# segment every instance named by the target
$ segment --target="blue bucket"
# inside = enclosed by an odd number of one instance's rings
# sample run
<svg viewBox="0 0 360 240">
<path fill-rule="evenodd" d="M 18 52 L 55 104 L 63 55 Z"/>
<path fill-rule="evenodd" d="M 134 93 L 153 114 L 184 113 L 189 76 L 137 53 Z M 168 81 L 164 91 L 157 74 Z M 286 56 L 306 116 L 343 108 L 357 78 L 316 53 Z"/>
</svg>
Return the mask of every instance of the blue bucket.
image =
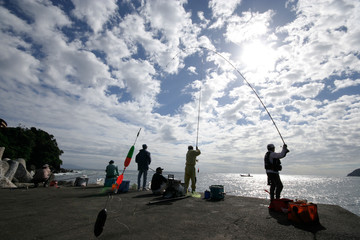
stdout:
<svg viewBox="0 0 360 240">
<path fill-rule="evenodd" d="M 213 200 L 219 200 L 224 199 L 224 186 L 222 185 L 213 185 L 209 187 L 210 189 L 210 198 Z"/>
<path fill-rule="evenodd" d="M 120 192 L 123 193 L 128 192 L 130 183 L 130 181 L 128 181 L 124 180 L 124 182 L 123 180 L 119 187 L 118 192 L 119 194 Z"/>
<path fill-rule="evenodd" d="M 209 199 L 210 197 L 210 191 L 206 190 L 204 193 L 204 199 Z"/>
</svg>

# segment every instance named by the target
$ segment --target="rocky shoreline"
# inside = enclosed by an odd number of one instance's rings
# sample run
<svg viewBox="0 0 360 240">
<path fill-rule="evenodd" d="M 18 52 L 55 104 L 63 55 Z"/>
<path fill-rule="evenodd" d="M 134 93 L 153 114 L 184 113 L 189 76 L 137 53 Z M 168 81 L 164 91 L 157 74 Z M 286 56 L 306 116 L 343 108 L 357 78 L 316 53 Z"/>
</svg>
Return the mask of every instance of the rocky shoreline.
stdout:
<svg viewBox="0 0 360 240">
<path fill-rule="evenodd" d="M 0 157 L 1 161 L 0 166 L 0 187 L 3 188 L 17 188 L 17 183 L 30 183 L 33 177 L 34 173 L 27 171 L 26 167 L 26 163 L 25 159 L 19 158 L 14 160 L 8 159 L 2 159 L 2 158 L 3 152 L 4 154 L 5 149 L 4 147 L 0 147 Z"/>
<path fill-rule="evenodd" d="M 21 158 L 16 159 L 12 160 L 7 158 L 3 159 L 2 158 L 5 148 L 0 146 L 0 160 L 1 158 L 0 165 L 0 188 L 19 188 L 33 186 L 32 180 L 35 173 L 35 169 L 28 171 L 26 167 L 26 163 L 25 159 Z M 71 173 L 76 171 L 70 169 L 59 168 L 61 170 L 54 170 L 53 173 Z M 62 182 L 57 184 L 71 185 L 71 183 L 67 182 Z"/>
</svg>

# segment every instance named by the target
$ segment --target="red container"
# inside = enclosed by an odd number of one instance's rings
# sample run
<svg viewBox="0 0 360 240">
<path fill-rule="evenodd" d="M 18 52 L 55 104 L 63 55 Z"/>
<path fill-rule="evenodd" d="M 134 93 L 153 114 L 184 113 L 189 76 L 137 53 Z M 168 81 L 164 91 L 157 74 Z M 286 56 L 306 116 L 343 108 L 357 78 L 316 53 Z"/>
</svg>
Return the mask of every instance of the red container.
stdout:
<svg viewBox="0 0 360 240">
<path fill-rule="evenodd" d="M 315 224 L 319 223 L 319 219 L 317 209 L 317 205 L 312 203 L 294 202 L 289 204 L 288 219 L 293 222 L 297 223 L 308 224 Z"/>
<path fill-rule="evenodd" d="M 293 202 L 293 200 L 285 198 L 280 198 L 282 199 L 276 199 L 272 200 L 268 208 L 271 210 L 279 212 L 282 212 L 287 213 L 288 211 L 290 201 L 291 202 Z"/>
</svg>

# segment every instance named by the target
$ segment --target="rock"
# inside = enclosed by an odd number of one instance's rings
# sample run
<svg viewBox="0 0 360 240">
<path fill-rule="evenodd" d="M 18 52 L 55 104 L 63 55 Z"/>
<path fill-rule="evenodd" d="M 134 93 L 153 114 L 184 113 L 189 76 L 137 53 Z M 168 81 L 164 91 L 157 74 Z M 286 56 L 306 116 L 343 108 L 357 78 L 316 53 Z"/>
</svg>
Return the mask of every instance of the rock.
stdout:
<svg viewBox="0 0 360 240">
<path fill-rule="evenodd" d="M 17 188 L 24 188 L 28 189 L 34 186 L 34 184 L 32 183 L 16 183 L 15 186 L 16 184 Z"/>
<path fill-rule="evenodd" d="M 8 179 L 9 178 L 4 177 L 0 177 L 0 188 L 17 188 L 17 186 Z"/>
<path fill-rule="evenodd" d="M 26 167 L 26 163 L 24 159 L 19 158 L 19 159 L 14 160 L 20 163 L 19 164 L 16 172 L 14 176 L 19 182 L 24 183 L 30 183 L 32 179 L 32 175 L 27 171 Z"/>
<path fill-rule="evenodd" d="M 13 178 L 17 170 L 19 163 L 19 162 L 12 160 L 10 160 L 8 161 L 9 165 L 9 170 L 5 173 L 5 177 L 9 180 L 12 181 Z"/>
<path fill-rule="evenodd" d="M 2 157 L 5 150 L 5 147 L 0 147 L 0 160 L 2 160 Z"/>
<path fill-rule="evenodd" d="M 2 160 L 0 164 L 0 177 L 4 177 L 6 173 L 9 169 L 9 163 L 7 161 L 3 160 Z"/>
<path fill-rule="evenodd" d="M 347 175 L 348 176 L 360 176 L 360 168 L 357 169 Z"/>
</svg>

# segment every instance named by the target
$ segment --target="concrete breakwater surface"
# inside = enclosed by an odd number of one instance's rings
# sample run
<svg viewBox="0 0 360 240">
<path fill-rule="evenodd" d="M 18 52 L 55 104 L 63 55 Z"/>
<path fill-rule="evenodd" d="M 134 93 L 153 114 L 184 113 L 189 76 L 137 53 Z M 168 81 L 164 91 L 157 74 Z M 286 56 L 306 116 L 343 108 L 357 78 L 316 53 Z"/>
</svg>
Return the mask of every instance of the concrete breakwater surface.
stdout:
<svg viewBox="0 0 360 240">
<path fill-rule="evenodd" d="M 319 204 L 325 204 L 338 205 L 359 216 L 360 216 L 360 177 L 332 177 L 300 175 L 288 175 L 282 174 L 281 176 L 284 186 L 282 197 L 292 199 L 305 199 L 311 202 Z M 203 192 L 208 189 L 212 185 L 223 185 L 227 195 L 250 197 L 269 199 L 269 195 L 263 190 L 268 188 L 265 174 L 251 174 L 251 177 L 245 177 L 235 173 L 211 173 L 199 172 L 197 175 L 197 192 Z M 56 180 L 74 181 L 76 177 L 80 177 L 86 175 L 89 179 L 89 183 L 94 184 L 99 179 L 105 177 L 105 170 L 79 170 L 75 173 L 71 173 L 56 175 Z M 130 185 L 137 184 L 137 171 L 127 170 L 124 175 L 124 180 L 130 180 Z M 183 181 L 184 173 L 178 172 L 166 172 L 162 173 L 165 177 L 169 174 L 174 174 L 175 178 Z M 149 170 L 147 179 L 150 185 L 153 172 Z"/>
</svg>

